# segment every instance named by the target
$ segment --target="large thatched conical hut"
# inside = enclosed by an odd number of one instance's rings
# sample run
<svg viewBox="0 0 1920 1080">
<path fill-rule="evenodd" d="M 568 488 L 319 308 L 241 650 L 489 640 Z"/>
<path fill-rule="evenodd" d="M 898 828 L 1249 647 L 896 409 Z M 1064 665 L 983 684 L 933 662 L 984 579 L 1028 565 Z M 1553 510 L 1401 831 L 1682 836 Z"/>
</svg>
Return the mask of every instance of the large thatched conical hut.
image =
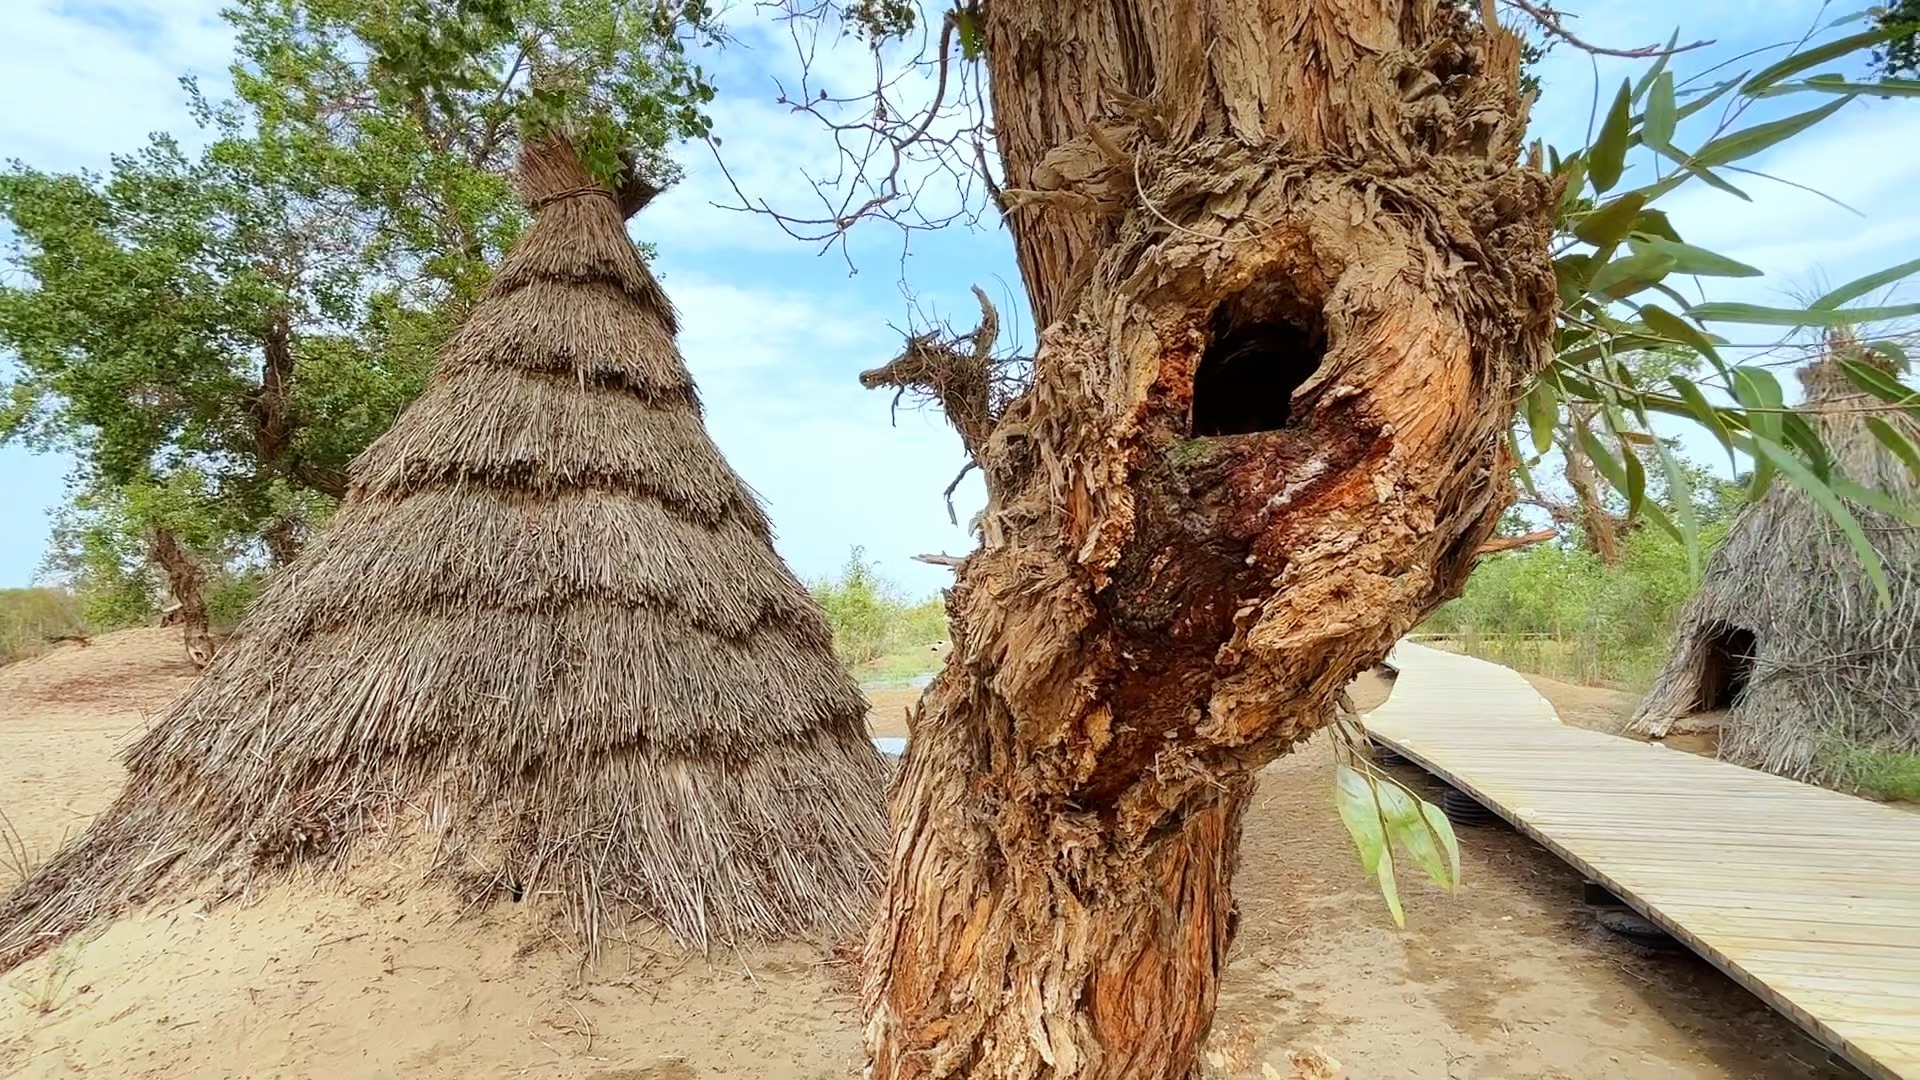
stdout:
<svg viewBox="0 0 1920 1080">
<path fill-rule="evenodd" d="M 0 903 L 0 969 L 86 924 L 148 898 L 208 885 L 230 895 L 266 870 L 345 861 L 374 837 L 412 845 L 466 901 L 492 897 L 559 902 L 591 943 L 607 917 L 652 917 L 692 944 L 843 931 L 866 915 L 885 837 L 882 760 L 865 732 L 863 697 L 834 656 L 823 615 L 771 547 L 769 520 L 706 434 L 692 381 L 675 346 L 675 314 L 623 228 L 646 194 L 595 185 L 564 143 L 545 143 L 522 155 L 522 183 L 535 220 L 441 357 L 431 386 L 355 464 L 350 494 L 323 535 L 271 585 L 214 665 L 129 749 L 127 787 L 99 821 Z"/>
<path fill-rule="evenodd" d="M 1858 750 L 1920 752 L 1920 577 L 1920 528 L 1858 503 L 1849 505 L 1887 569 L 1893 604 L 1882 605 L 1859 557 L 1829 517 L 1796 488 L 1782 481 L 1739 515 L 1710 561 L 1699 592 L 1683 612 L 1668 661 L 1634 717 L 1635 731 L 1660 738 L 1678 729 L 1718 727 L 1720 756 L 1744 765 L 1812 781 L 1844 786 Z M 1920 484 L 1868 429 L 1863 417 L 1876 414 L 1912 438 L 1920 435 L 1920 425 L 1854 388 L 1832 354 L 1800 371 L 1810 413 L 1841 472 L 1864 487 L 1892 494 L 1907 505 L 1920 506 Z M 1838 341 L 1836 349 L 1859 352 Z"/>
</svg>

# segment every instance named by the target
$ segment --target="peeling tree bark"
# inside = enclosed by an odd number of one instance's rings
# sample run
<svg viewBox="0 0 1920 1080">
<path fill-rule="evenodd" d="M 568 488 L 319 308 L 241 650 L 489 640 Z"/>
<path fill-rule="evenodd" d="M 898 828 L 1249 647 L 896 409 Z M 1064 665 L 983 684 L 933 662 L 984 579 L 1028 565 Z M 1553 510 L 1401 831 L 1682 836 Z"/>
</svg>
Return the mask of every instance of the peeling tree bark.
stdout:
<svg viewBox="0 0 1920 1080">
<path fill-rule="evenodd" d="M 177 625 L 181 628 L 186 654 L 197 667 L 204 667 L 211 662 L 215 651 L 203 590 L 203 575 L 199 565 L 169 529 L 155 529 L 150 537 L 149 555 L 165 574 L 171 600 L 162 625 Z"/>
<path fill-rule="evenodd" d="M 1093 5 L 993 0 L 984 31 L 1012 234 L 1041 336 L 1034 383 L 977 442 L 989 493 L 980 548 L 959 569 L 948 601 L 956 648 L 917 711 L 893 802 L 896 836 L 883 910 L 869 941 L 866 998 L 872 1077 L 1185 1079 L 1193 1073 L 1236 922 L 1230 883 L 1254 771 L 1327 722 L 1339 688 L 1460 586 L 1511 497 L 1504 431 L 1518 389 L 1549 357 L 1555 294 L 1547 248 L 1555 191 L 1540 171 L 1519 161 L 1527 105 L 1517 92 L 1518 41 L 1444 5 L 1416 0 L 1121 0 Z M 1324 342 L 1324 360 L 1295 391 L 1282 429 L 1226 438 L 1189 438 L 1195 373 L 1211 345 L 1232 337 L 1239 356 L 1266 331 L 1276 345 L 1262 363 L 1298 369 L 1281 343 Z"/>
</svg>

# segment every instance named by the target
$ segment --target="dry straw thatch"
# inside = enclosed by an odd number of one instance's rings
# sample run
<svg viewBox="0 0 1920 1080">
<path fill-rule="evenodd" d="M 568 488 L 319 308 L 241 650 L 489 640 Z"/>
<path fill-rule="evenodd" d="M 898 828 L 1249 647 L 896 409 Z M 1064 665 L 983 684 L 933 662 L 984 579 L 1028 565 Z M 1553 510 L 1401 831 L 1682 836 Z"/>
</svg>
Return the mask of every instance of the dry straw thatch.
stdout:
<svg viewBox="0 0 1920 1080">
<path fill-rule="evenodd" d="M 608 917 L 650 916 L 692 944 L 845 931 L 866 916 L 885 839 L 883 761 L 865 733 L 863 697 L 833 654 L 825 617 L 772 549 L 768 519 L 706 434 L 669 303 L 626 234 L 623 217 L 645 199 L 594 185 L 567 145 L 547 142 L 522 155 L 522 186 L 536 218 L 441 357 L 432 385 L 355 464 L 351 491 L 328 529 L 274 582 L 218 659 L 127 753 L 128 785 L 107 813 L 0 904 L 0 969 L 134 903 L 208 883 L 230 896 L 265 873 L 300 865 L 343 865 L 354 843 L 372 836 L 417 840 L 437 875 L 472 899 L 507 896 L 563 903 L 582 937 L 596 942 Z"/>
<path fill-rule="evenodd" d="M 1920 529 L 1857 503 L 1850 506 L 1886 567 L 1893 603 L 1883 606 L 1858 557 L 1832 520 L 1795 487 L 1780 481 L 1763 499 L 1743 510 L 1709 563 L 1699 592 L 1683 612 L 1670 658 L 1634 718 L 1634 730 L 1656 738 L 1693 725 L 1719 727 L 1722 758 L 1799 779 L 1844 786 L 1849 752 L 1858 749 L 1920 753 L 1920 535 Z M 1862 418 L 1881 403 L 1853 387 L 1832 354 L 1800 372 L 1811 416 L 1840 470 L 1855 482 L 1893 495 L 1906 505 L 1920 505 L 1920 483 L 1867 429 Z M 1920 429 L 1910 416 L 1876 412 L 1913 439 Z"/>
</svg>

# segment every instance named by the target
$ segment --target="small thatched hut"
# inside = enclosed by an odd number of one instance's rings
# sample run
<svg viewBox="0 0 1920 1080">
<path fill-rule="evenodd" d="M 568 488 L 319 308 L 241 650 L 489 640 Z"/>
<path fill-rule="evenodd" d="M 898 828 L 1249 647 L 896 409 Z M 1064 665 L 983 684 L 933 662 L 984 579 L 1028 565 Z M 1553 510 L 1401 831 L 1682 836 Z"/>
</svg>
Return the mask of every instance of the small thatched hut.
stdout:
<svg viewBox="0 0 1920 1080">
<path fill-rule="evenodd" d="M 271 586 L 212 666 L 128 751 L 126 789 L 94 825 L 0 903 L 0 969 L 140 900 L 208 884 L 229 896 L 264 872 L 299 865 L 342 865 L 373 837 L 407 845 L 467 901 L 496 897 L 562 904 L 585 940 L 596 941 L 605 917 L 648 916 L 692 944 L 844 931 L 866 916 L 885 838 L 883 761 L 865 732 L 863 697 L 833 654 L 825 617 L 771 547 L 769 520 L 711 441 L 675 340 L 675 314 L 623 228 L 650 192 L 634 183 L 617 193 L 593 182 L 567 145 L 549 141 L 523 154 L 520 178 L 535 219 L 441 357 L 431 386 L 354 465 L 350 494 L 327 529 Z"/>
<path fill-rule="evenodd" d="M 1636 715 L 1633 730 L 1655 738 L 1690 728 L 1718 727 L 1720 756 L 1744 765 L 1816 782 L 1846 785 L 1849 761 L 1859 749 L 1920 753 L 1920 529 L 1863 505 L 1849 505 L 1887 569 L 1894 604 L 1882 606 L 1858 556 L 1829 518 L 1795 487 L 1782 481 L 1741 513 L 1710 561 L 1698 594 L 1683 612 L 1671 656 Z M 1915 438 L 1920 425 L 1855 389 L 1831 355 L 1799 372 L 1810 413 L 1840 470 L 1857 483 L 1920 506 L 1920 487 L 1901 461 L 1884 448 L 1862 421 L 1868 410 Z"/>
</svg>

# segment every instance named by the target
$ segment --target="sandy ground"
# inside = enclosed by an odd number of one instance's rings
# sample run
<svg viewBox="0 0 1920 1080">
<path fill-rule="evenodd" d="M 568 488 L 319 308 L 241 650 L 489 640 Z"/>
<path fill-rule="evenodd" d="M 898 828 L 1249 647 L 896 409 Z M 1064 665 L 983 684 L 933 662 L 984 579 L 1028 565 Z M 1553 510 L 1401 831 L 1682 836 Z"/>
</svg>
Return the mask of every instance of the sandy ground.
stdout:
<svg viewBox="0 0 1920 1080">
<path fill-rule="evenodd" d="M 0 977 L 0 1075 L 12 1077 L 412 1077 L 427 1080 L 528 1075 L 568 1080 L 837 1080 L 858 1075 L 859 1029 L 850 968 L 815 947 L 795 946 L 693 958 L 654 938 L 616 943 L 590 971 L 519 905 L 462 915 L 400 875 L 374 886 L 296 882 L 208 913 L 178 905 L 121 922 Z M 1228 1075 L 1258 1075 L 1258 1060 L 1284 1065 L 1290 1052 L 1319 1049 L 1354 1078 L 1844 1078 L 1791 1026 L 1691 954 L 1643 953 L 1595 928 L 1579 900 L 1579 879 L 1553 857 L 1500 826 L 1464 831 L 1464 890 L 1455 897 L 1404 879 L 1409 928 L 1398 932 L 1360 869 L 1332 808 L 1328 748 L 1315 744 L 1267 769 L 1249 817 L 1238 885 L 1243 925 L 1224 983 L 1213 1053 Z M 184 684 L 187 672 L 170 631 L 129 631 L 0 670 L 0 804 L 28 847 L 44 852 L 109 800 L 119 778 L 112 750 Z M 1597 727 L 1624 705 L 1601 692 L 1537 682 L 1548 696 Z M 875 731 L 899 732 L 911 690 L 875 694 Z M 1367 677 L 1354 689 L 1363 706 L 1382 700 L 1387 685 Z M 1408 769 L 1402 778 L 1437 799 L 1431 780 Z"/>
</svg>

